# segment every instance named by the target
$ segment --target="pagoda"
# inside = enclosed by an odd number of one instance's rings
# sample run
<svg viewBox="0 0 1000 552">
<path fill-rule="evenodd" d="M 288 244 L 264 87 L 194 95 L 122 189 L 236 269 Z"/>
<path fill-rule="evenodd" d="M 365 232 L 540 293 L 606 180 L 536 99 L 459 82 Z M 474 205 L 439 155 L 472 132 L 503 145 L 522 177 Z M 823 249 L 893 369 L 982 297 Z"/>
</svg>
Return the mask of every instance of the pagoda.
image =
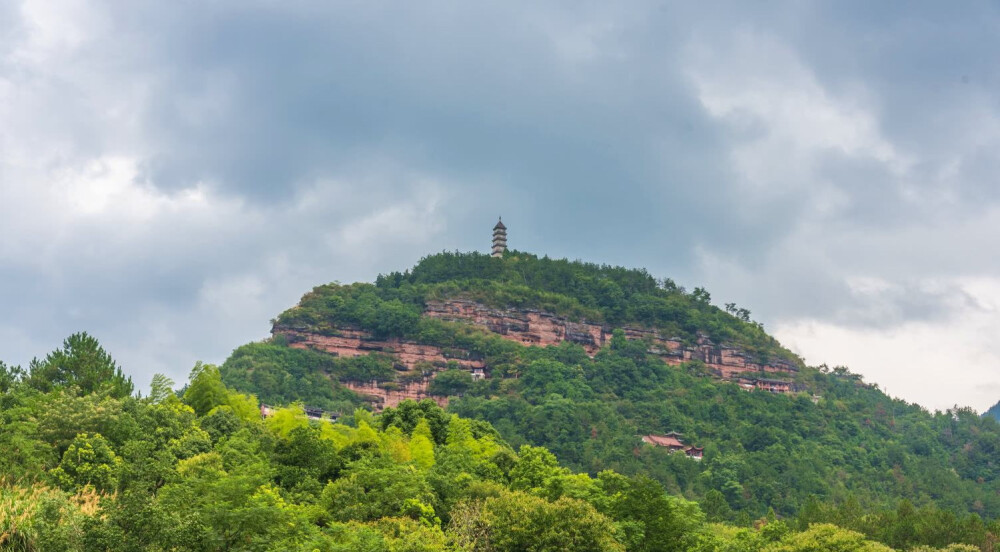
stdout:
<svg viewBox="0 0 1000 552">
<path fill-rule="evenodd" d="M 499 219 L 493 229 L 492 251 L 491 256 L 494 257 L 502 257 L 507 248 L 507 241 L 506 228 L 501 219 Z"/>
</svg>

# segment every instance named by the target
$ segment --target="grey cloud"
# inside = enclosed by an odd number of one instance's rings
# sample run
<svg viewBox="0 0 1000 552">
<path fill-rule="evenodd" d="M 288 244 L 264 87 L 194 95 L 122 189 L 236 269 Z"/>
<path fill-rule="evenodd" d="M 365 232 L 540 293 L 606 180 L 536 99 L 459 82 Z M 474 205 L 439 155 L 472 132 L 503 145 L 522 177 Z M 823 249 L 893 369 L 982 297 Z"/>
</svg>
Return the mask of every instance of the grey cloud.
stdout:
<svg viewBox="0 0 1000 552">
<path fill-rule="evenodd" d="M 135 185 L 178 204 L 194 189 L 208 195 L 208 215 L 193 207 L 163 207 L 146 221 L 119 225 L 115 211 L 81 223 L 36 203 L 37 211 L 54 218 L 52 226 L 0 223 L 23 247 L 0 248 L 1 302 L 17 319 L 0 325 L 6 359 L 22 360 L 75 329 L 91 329 L 127 355 L 138 375 L 160 368 L 179 377 L 196 358 L 219 361 L 237 344 L 266 335 L 267 319 L 323 281 L 372 279 L 378 272 L 406 268 L 423 254 L 444 249 L 485 249 L 493 216 L 504 214 L 514 247 L 552 255 L 645 267 L 688 286 L 707 285 L 718 301 L 747 305 L 766 325 L 808 317 L 860 328 L 883 328 L 911 320 L 941 321 L 975 305 L 956 288 L 929 289 L 925 281 L 997 273 L 1000 266 L 982 253 L 995 236 L 998 111 L 997 12 L 990 3 L 955 6 L 779 3 L 768 6 L 735 3 L 710 11 L 692 4 L 648 2 L 626 6 L 595 2 L 561 8 L 504 3 L 392 5 L 367 2 L 323 4 L 220 1 L 201 5 L 120 1 L 91 6 L 89 38 L 37 62 L 18 54 L 35 32 L 10 3 L 0 6 L 0 97 L 16 107 L 1 113 L 0 145 L 22 153 L 0 156 L 0 195 L 12 194 L 18 185 L 45 186 L 60 172 L 109 155 L 136 161 Z M 721 102 L 754 89 L 762 92 L 722 116 L 707 106 L 691 71 L 703 69 L 719 77 Z M 829 109 L 849 129 L 829 138 L 821 117 L 803 142 L 794 111 L 803 97 Z M 889 282 L 881 293 L 858 294 L 848 283 L 861 276 Z M 767 103 L 783 92 L 802 92 L 776 107 Z M 741 166 L 739 152 L 750 152 L 759 165 Z"/>
</svg>

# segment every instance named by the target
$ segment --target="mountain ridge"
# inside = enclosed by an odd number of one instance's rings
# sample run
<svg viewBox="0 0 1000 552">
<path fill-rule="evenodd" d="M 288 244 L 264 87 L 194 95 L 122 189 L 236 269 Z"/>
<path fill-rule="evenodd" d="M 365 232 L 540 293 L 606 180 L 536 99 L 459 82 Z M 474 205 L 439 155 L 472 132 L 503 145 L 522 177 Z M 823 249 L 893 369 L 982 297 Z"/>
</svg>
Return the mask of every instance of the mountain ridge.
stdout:
<svg viewBox="0 0 1000 552">
<path fill-rule="evenodd" d="M 652 476 L 675 494 L 713 506 L 717 519 L 755 518 L 770 510 L 790 516 L 809 505 L 810 496 L 838 504 L 857 500 L 867 507 L 893 507 L 904 500 L 961 514 L 976 513 L 994 517 L 999 513 L 1000 425 L 962 409 L 934 413 L 888 396 L 845 368 L 807 367 L 737 306 L 715 307 L 705 289 L 688 290 L 640 270 L 549 258 L 509 250 L 501 259 L 475 253 L 442 253 L 426 257 L 410 270 L 380 275 L 374 284 L 330 284 L 313 288 L 298 305 L 278 315 L 270 341 L 240 346 L 221 368 L 227 385 L 281 403 L 295 400 L 345 410 L 361 405 L 374 409 L 428 396 L 464 417 L 488 421 L 514 446 L 528 444 L 549 447 L 566 467 L 594 474 L 603 469 Z M 741 353 L 745 363 L 765 366 L 771 359 L 796 369 L 748 371 L 762 380 L 771 375 L 789 385 L 783 392 L 748 393 L 740 372 L 721 373 L 713 358 L 693 354 L 723 348 L 719 343 Z M 705 448 L 703 463 L 646 443 L 672 431 L 684 433 L 686 444 Z M 656 339 L 673 343 L 657 347 Z"/>
</svg>

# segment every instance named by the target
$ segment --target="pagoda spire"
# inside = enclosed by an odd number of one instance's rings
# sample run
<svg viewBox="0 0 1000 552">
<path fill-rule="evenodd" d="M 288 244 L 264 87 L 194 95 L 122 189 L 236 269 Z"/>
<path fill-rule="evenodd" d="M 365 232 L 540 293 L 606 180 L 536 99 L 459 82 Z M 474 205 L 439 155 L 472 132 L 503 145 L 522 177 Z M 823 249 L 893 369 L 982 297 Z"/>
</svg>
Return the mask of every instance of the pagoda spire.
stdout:
<svg viewBox="0 0 1000 552">
<path fill-rule="evenodd" d="M 492 251 L 491 256 L 494 257 L 502 257 L 507 248 L 507 242 L 506 227 L 502 222 L 502 218 L 498 218 L 498 221 L 493 229 Z"/>
</svg>

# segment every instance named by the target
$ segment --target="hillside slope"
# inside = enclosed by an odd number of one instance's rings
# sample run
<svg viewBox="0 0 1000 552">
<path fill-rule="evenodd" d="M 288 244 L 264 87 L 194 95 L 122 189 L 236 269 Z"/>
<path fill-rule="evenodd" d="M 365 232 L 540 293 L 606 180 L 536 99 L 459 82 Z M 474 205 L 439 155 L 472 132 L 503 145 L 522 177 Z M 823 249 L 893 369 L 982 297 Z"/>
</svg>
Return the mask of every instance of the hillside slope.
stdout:
<svg viewBox="0 0 1000 552">
<path fill-rule="evenodd" d="M 966 410 L 930 414 L 917 406 L 893 400 L 844 369 L 807 368 L 735 305 L 717 309 L 703 288 L 688 292 L 668 280 L 657 280 L 644 271 L 557 260 L 512 251 L 500 260 L 477 254 L 444 253 L 427 257 L 409 271 L 380 276 L 374 284 L 320 285 L 275 320 L 272 340 L 239 347 L 221 368 L 226 384 L 279 404 L 296 400 L 325 408 L 345 410 L 362 403 L 378 409 L 408 398 L 432 397 L 453 412 L 491 422 L 510 444 L 546 445 L 568 467 L 593 473 L 609 468 L 625 473 L 651 475 L 677 494 L 699 500 L 713 519 L 749 519 L 773 510 L 788 515 L 809 507 L 810 497 L 871 508 L 894 507 L 903 499 L 963 514 L 999 515 L 1000 424 Z M 704 448 L 704 461 L 644 443 L 674 431 L 688 447 Z"/>
<path fill-rule="evenodd" d="M 1000 422 L 1000 400 L 996 404 L 985 412 L 984 415 L 992 417 Z"/>
</svg>

